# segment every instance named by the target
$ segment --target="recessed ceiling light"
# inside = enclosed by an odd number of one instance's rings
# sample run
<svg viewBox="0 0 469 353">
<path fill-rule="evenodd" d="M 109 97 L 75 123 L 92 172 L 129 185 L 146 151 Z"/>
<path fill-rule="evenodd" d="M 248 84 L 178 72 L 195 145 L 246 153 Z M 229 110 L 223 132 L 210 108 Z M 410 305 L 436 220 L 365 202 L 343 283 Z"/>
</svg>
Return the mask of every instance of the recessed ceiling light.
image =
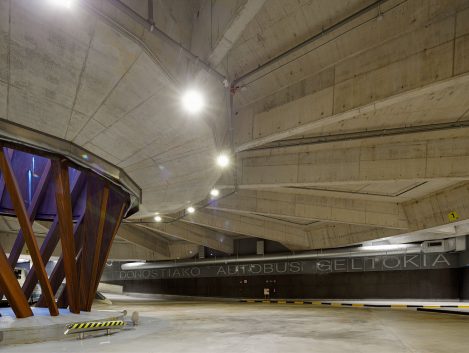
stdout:
<svg viewBox="0 0 469 353">
<path fill-rule="evenodd" d="M 194 213 L 195 212 L 195 208 L 191 206 L 187 208 L 187 212 L 190 214 Z"/>
<path fill-rule="evenodd" d="M 160 215 L 156 215 L 154 218 L 155 221 L 157 222 L 161 222 L 162 221 L 162 217 Z"/>
<path fill-rule="evenodd" d="M 210 195 L 213 197 L 215 197 L 219 196 L 220 193 L 218 189 L 215 188 L 210 191 Z"/>
<path fill-rule="evenodd" d="M 230 162 L 230 161 L 229 157 L 225 154 L 220 154 L 216 159 L 217 165 L 222 168 L 224 168 L 228 166 Z"/>
<path fill-rule="evenodd" d="M 204 99 L 202 95 L 199 91 L 192 89 L 185 91 L 182 97 L 182 104 L 185 110 L 192 114 L 196 114 L 202 110 L 205 104 Z"/>
<path fill-rule="evenodd" d="M 69 8 L 71 8 L 73 1 L 74 0 L 48 0 L 48 2 L 55 5 L 64 7 Z"/>
</svg>

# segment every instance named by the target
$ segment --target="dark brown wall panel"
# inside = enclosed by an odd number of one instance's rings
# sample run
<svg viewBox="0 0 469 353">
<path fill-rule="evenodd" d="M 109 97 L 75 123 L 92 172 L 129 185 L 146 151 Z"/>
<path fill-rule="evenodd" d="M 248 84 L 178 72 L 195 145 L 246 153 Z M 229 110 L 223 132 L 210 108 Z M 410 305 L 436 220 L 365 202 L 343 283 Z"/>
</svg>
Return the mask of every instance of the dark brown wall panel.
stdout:
<svg viewBox="0 0 469 353">
<path fill-rule="evenodd" d="M 460 291 L 462 269 L 441 269 L 439 270 L 400 271 L 356 273 L 340 273 L 317 275 L 261 276 L 239 277 L 176 279 L 129 281 L 117 281 L 112 283 L 124 285 L 124 292 L 135 292 L 180 295 L 245 298 L 263 298 L 263 288 L 270 288 L 271 298 L 318 298 L 331 299 L 335 298 L 348 299 L 382 298 L 419 299 L 459 299 Z M 465 276 L 469 278 L 469 270 L 465 270 Z M 465 292 L 469 296 L 469 287 Z"/>
</svg>

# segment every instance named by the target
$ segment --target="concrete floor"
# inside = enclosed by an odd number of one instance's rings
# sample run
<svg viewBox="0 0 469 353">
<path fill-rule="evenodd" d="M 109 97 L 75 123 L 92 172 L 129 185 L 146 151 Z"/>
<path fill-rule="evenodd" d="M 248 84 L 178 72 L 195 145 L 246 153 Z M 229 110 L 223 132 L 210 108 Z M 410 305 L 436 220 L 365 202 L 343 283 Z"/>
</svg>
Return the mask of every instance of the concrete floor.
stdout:
<svg viewBox="0 0 469 353">
<path fill-rule="evenodd" d="M 370 352 L 391 353 L 406 352 L 466 352 L 469 344 L 469 318 L 465 316 L 439 314 L 402 310 L 312 307 L 306 306 L 224 303 L 151 301 L 141 301 L 137 303 L 116 302 L 111 306 L 97 305 L 95 309 L 139 311 L 141 315 L 141 325 L 114 335 L 89 338 L 81 341 L 65 341 L 6 347 L 0 348 L 1 352 L 149 352 L 206 352 L 341 352 L 365 353 Z"/>
</svg>

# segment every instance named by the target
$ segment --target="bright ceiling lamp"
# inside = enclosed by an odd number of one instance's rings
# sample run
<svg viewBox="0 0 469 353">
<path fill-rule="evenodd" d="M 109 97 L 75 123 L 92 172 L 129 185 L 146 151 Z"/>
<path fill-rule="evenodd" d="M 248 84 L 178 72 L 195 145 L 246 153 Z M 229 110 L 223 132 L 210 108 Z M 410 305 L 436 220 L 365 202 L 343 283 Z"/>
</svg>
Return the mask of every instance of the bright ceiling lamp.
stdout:
<svg viewBox="0 0 469 353">
<path fill-rule="evenodd" d="M 223 168 L 227 167 L 230 163 L 230 159 L 229 159 L 228 155 L 224 154 L 221 154 L 217 156 L 216 161 L 217 165 L 222 168 Z"/>
<path fill-rule="evenodd" d="M 361 248 L 362 250 L 371 251 L 388 251 L 404 249 L 408 247 L 408 245 L 404 244 L 383 244 L 381 245 L 372 245 L 362 246 Z"/>
<path fill-rule="evenodd" d="M 213 197 L 215 197 L 219 196 L 220 192 L 218 189 L 215 188 L 210 191 L 210 195 Z"/>
<path fill-rule="evenodd" d="M 155 221 L 157 222 L 161 222 L 162 221 L 162 217 L 160 215 L 156 215 L 154 218 Z"/>
<path fill-rule="evenodd" d="M 203 108 L 205 105 L 205 103 L 203 95 L 198 91 L 194 89 L 190 89 L 186 91 L 183 94 L 181 99 L 183 107 L 186 111 L 192 114 L 196 114 L 200 112 Z"/>
<path fill-rule="evenodd" d="M 191 214 L 195 212 L 195 208 L 191 206 L 190 206 L 186 209 L 187 213 Z"/>
<path fill-rule="evenodd" d="M 67 8 L 71 8 L 73 1 L 74 0 L 48 0 L 48 2 L 52 4 L 57 6 L 61 6 Z"/>
</svg>

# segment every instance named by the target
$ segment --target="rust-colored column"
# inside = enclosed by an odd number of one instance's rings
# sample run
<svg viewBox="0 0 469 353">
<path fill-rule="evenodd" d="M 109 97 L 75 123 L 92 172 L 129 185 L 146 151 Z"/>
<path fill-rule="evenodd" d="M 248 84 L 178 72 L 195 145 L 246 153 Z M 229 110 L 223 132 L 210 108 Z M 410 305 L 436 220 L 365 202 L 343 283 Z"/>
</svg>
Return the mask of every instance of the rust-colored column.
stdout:
<svg viewBox="0 0 469 353">
<path fill-rule="evenodd" d="M 73 234 L 73 222 L 71 198 L 69 181 L 68 166 L 59 160 L 54 160 L 52 163 L 55 181 L 55 194 L 60 237 L 61 241 L 64 270 L 66 279 L 67 293 L 69 308 L 72 313 L 80 313 L 78 289 L 78 280 L 75 257 L 75 244 Z"/>
<path fill-rule="evenodd" d="M 0 245 L 0 284 L 9 303 L 17 318 L 23 318 L 28 317 L 33 315 L 32 311 L 28 304 L 27 300 L 22 291 L 18 281 L 11 268 L 9 264 L 4 251 Z"/>
<path fill-rule="evenodd" d="M 56 216 L 41 246 L 40 250 L 43 263 L 47 263 L 51 256 L 59 241 L 59 236 L 58 217 Z M 27 299 L 30 297 L 37 283 L 37 275 L 33 266 L 29 272 L 23 285 L 23 291 Z M 85 181 L 85 175 L 82 173 L 74 179 L 72 183 L 72 193 L 71 191 L 72 204 L 76 203 L 83 188 L 83 185 Z M 51 274 L 49 279 L 53 292 L 55 292 Z M 85 209 L 83 208 L 77 211 L 82 215 Z M 76 248 L 79 247 L 75 241 Z"/>
<path fill-rule="evenodd" d="M 5 148 L 0 148 L 0 166 L 5 182 L 5 186 L 10 196 L 19 223 L 34 266 L 37 272 L 38 277 L 49 311 L 52 316 L 57 316 L 59 313 L 47 275 L 44 265 L 41 258 L 38 245 L 23 201 L 17 181 L 12 169 L 10 160 L 4 156 L 7 152 Z"/>
<path fill-rule="evenodd" d="M 88 311 L 91 309 L 91 308 L 95 293 L 94 289 L 97 278 L 101 249 L 103 239 L 104 227 L 106 219 L 109 196 L 109 188 L 106 184 L 102 191 L 101 203 L 100 205 L 99 220 L 95 243 L 94 252 L 92 255 L 92 260 L 91 275 L 89 279 L 90 283 L 89 284 L 87 296 L 87 300 L 85 305 Z"/>
<path fill-rule="evenodd" d="M 99 283 L 101 277 L 111 249 L 112 244 L 124 215 L 124 212 L 127 205 L 123 202 L 119 211 L 118 216 L 114 219 L 114 224 L 112 224 L 112 228 L 111 233 L 109 238 L 105 239 L 103 237 L 103 248 L 101 252 L 102 253 L 99 264 L 95 283 L 94 285 L 93 296 L 95 295 L 98 287 Z"/>
<path fill-rule="evenodd" d="M 45 167 L 35 191 L 34 195 L 28 208 L 28 215 L 30 222 L 33 222 L 36 216 L 37 211 L 47 190 L 47 184 L 50 178 L 50 172 L 51 166 L 50 161 L 47 161 Z M 12 268 L 15 267 L 23 249 L 25 242 L 22 230 L 19 230 L 17 237 L 8 258 L 9 263 Z"/>
<path fill-rule="evenodd" d="M 63 260 L 63 253 L 59 258 L 49 278 L 53 292 L 56 293 L 59 288 L 65 277 L 65 274 Z M 75 244 L 78 244 L 78 240 L 83 226 L 84 215 L 82 215 L 77 222 L 74 227 L 74 234 Z M 41 307 L 46 307 L 46 302 L 44 297 L 42 293 L 36 305 L 36 306 Z M 78 258 L 78 254 L 81 253 L 81 250 L 76 250 L 80 247 L 78 245 L 75 250 L 77 253 L 74 259 Z M 79 290 L 77 294 L 79 294 Z"/>
</svg>

